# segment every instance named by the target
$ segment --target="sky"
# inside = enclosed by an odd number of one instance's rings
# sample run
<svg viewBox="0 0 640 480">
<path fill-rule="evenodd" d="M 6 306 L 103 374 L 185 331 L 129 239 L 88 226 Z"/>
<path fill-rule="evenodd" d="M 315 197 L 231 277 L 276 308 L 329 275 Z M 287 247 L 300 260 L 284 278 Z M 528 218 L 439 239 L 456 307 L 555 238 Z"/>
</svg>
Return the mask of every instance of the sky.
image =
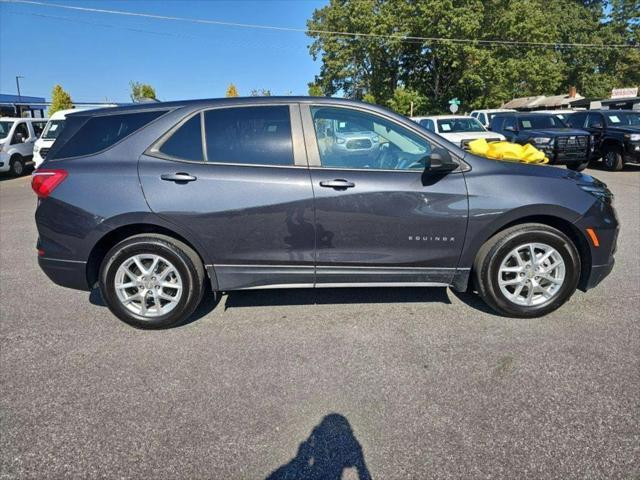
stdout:
<svg viewBox="0 0 640 480">
<path fill-rule="evenodd" d="M 17 94 L 15 75 L 24 76 L 20 80 L 21 94 L 50 98 L 52 87 L 59 82 L 76 102 L 129 102 L 130 81 L 151 83 L 161 100 L 222 97 L 229 83 L 234 83 L 242 95 L 249 95 L 251 89 L 269 89 L 273 95 L 307 94 L 307 85 L 319 71 L 320 62 L 314 62 L 308 50 L 311 39 L 301 32 L 266 31 L 254 29 L 122 16 L 103 13 L 72 11 L 49 6 L 1 2 L 0 7 L 0 93 Z M 226 1 L 110 0 L 57 0 L 50 3 L 99 9 L 122 10 L 160 15 L 297 28 L 304 29 L 314 10 L 326 4 L 328 0 L 244 0 Z"/>
</svg>

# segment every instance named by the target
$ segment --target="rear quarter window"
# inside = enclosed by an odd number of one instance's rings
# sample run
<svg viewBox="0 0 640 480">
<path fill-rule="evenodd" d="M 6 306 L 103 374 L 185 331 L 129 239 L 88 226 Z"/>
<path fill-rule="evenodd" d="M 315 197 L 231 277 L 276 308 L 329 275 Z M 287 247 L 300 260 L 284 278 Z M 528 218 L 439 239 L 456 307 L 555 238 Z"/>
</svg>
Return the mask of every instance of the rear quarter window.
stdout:
<svg viewBox="0 0 640 480">
<path fill-rule="evenodd" d="M 91 155 L 106 149 L 133 133 L 167 112 L 167 109 L 141 112 L 83 117 L 70 116 L 67 120 L 68 124 L 56 141 L 48 157 L 53 159 Z"/>
</svg>

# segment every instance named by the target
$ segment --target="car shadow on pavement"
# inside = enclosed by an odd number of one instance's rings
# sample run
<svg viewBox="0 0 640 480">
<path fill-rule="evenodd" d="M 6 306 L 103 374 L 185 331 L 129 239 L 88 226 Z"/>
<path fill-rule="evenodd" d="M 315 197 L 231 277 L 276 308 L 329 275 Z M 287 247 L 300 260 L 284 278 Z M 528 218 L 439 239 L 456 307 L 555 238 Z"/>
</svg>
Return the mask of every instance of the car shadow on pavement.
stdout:
<svg viewBox="0 0 640 480">
<path fill-rule="evenodd" d="M 299 305 L 316 304 L 365 304 L 388 303 L 451 303 L 445 288 L 413 288 L 409 287 L 395 288 L 373 288 L 291 289 L 275 289 L 236 291 L 228 292 L 225 304 L 225 309 L 242 307 Z"/>
<path fill-rule="evenodd" d="M 363 480 L 370 480 L 371 476 L 365 461 L 362 447 L 356 438 L 348 420 L 342 415 L 334 413 L 325 416 L 319 425 L 314 428 L 308 438 L 299 445 L 297 454 L 292 460 L 273 471 L 265 480 L 339 480 L 345 478 Z"/>
</svg>

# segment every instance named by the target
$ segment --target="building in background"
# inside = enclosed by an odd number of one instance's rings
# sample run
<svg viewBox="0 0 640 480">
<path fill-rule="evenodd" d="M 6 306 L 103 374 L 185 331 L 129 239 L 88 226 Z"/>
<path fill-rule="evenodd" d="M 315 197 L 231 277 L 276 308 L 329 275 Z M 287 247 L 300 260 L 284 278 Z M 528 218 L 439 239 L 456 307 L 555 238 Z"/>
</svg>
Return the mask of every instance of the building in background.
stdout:
<svg viewBox="0 0 640 480">
<path fill-rule="evenodd" d="M 7 117 L 45 118 L 48 105 L 44 97 L 34 97 L 32 96 L 4 94 L 0 93 L 0 116 Z"/>
</svg>

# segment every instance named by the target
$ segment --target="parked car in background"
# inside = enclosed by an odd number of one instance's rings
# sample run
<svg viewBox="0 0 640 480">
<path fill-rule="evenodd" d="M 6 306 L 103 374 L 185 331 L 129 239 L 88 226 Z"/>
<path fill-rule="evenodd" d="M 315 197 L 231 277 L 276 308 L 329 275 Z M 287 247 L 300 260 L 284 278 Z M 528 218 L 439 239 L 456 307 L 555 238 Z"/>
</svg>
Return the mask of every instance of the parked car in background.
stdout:
<svg viewBox="0 0 640 480">
<path fill-rule="evenodd" d="M 0 172 L 9 172 L 13 175 L 17 176 L 22 175 L 25 171 L 26 167 L 32 165 L 33 161 L 33 150 L 35 141 L 42 132 L 48 119 L 15 118 L 7 117 L 0 117 Z"/>
<path fill-rule="evenodd" d="M 640 162 L 640 111 L 630 110 L 590 110 L 575 113 L 568 118 L 568 124 L 575 128 L 582 128 L 590 132 L 594 139 L 594 147 L 593 158 L 602 158 L 606 168 L 612 171 L 617 171 L 622 169 L 626 162 Z"/>
<path fill-rule="evenodd" d="M 34 144 L 33 153 L 34 167 L 38 168 L 43 161 L 55 140 L 64 128 L 65 120 L 67 114 L 84 110 L 88 110 L 88 108 L 75 108 L 73 109 L 60 110 L 54 113 L 49 119 L 41 134 Z"/>
<path fill-rule="evenodd" d="M 508 141 L 518 143 L 523 145 L 528 143 L 545 153 L 551 164 L 565 164 L 571 170 L 581 171 L 587 167 L 593 150 L 593 142 L 588 131 L 568 127 L 560 118 L 553 114 L 513 112 L 515 113 L 502 113 L 494 115 L 490 127 L 492 131 L 503 134 Z"/>
<path fill-rule="evenodd" d="M 479 110 L 475 110 L 470 113 L 470 115 L 478 120 L 485 128 L 489 128 L 490 122 L 494 115 L 498 113 L 511 112 L 515 112 L 515 110 L 509 109 L 483 109 Z"/>
<path fill-rule="evenodd" d="M 259 288 L 424 286 L 449 286 L 463 292 L 472 284 L 491 307 L 505 316 L 534 317 L 550 313 L 569 299 L 577 287 L 586 290 L 598 284 L 613 268 L 618 225 L 610 191 L 597 179 L 565 170 L 477 157 L 386 108 L 341 99 L 312 97 L 255 97 L 135 105 L 69 114 L 64 130 L 33 177 L 32 186 L 37 195 L 38 262 L 55 283 L 80 290 L 98 287 L 111 311 L 124 321 L 141 328 L 171 327 L 187 319 L 199 303 L 207 284 L 215 292 Z M 382 147 L 364 152 L 366 160 L 345 150 L 322 149 L 321 141 L 328 125 L 339 125 L 353 132 L 374 132 Z"/>
<path fill-rule="evenodd" d="M 506 139 L 503 135 L 493 132 L 488 131 L 477 119 L 469 116 L 443 115 L 439 116 L 415 117 L 410 118 L 428 130 L 437 134 L 464 149 L 468 149 L 468 143 L 479 138 L 483 138 L 489 141 L 501 141 Z"/>
</svg>

